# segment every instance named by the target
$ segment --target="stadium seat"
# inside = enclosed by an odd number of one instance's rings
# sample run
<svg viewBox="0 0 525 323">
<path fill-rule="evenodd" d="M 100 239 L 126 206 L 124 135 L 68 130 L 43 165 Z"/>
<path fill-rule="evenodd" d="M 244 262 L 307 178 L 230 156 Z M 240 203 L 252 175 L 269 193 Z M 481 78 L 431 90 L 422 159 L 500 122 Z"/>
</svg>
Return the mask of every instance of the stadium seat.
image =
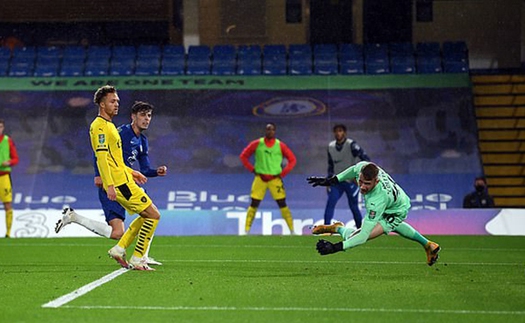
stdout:
<svg viewBox="0 0 525 323">
<path fill-rule="evenodd" d="M 390 72 L 390 67 L 388 62 L 379 62 L 369 61 L 365 63 L 365 70 L 366 74 L 389 74 Z"/>
<path fill-rule="evenodd" d="M 391 69 L 392 73 L 397 74 L 407 74 L 416 73 L 415 60 L 414 56 L 396 56 L 391 58 Z"/>
<path fill-rule="evenodd" d="M 423 74 L 440 73 L 443 71 L 440 57 L 426 57 L 422 56 L 424 57 L 418 57 L 417 60 L 416 64 L 417 69 L 417 73 Z"/>
<path fill-rule="evenodd" d="M 161 50 L 160 46 L 154 45 L 139 45 L 137 49 L 137 58 L 156 58 L 160 59 L 161 55 Z"/>
<path fill-rule="evenodd" d="M 302 52 L 297 52 L 293 53 L 290 53 L 290 75 L 308 75 L 312 74 L 312 66 L 313 64 L 311 54 L 310 52 L 300 53 Z"/>
<path fill-rule="evenodd" d="M 378 65 L 384 64 L 389 62 L 388 49 L 387 45 L 383 44 L 375 43 L 373 44 L 366 44 L 364 48 L 365 60 L 366 64 Z"/>
<path fill-rule="evenodd" d="M 114 46 L 112 49 L 112 58 L 115 59 L 115 58 L 120 59 L 133 59 L 133 61 L 136 57 L 136 48 L 133 46 Z"/>
<path fill-rule="evenodd" d="M 313 69 L 314 67 L 314 73 L 318 75 L 333 75 L 338 74 L 338 63 L 337 59 L 331 59 L 320 57 L 322 58 L 316 58 L 314 61 Z"/>
<path fill-rule="evenodd" d="M 211 74 L 214 75 L 235 75 L 236 73 L 236 67 L 235 62 L 236 61 L 232 60 L 230 61 L 214 62 L 212 65 Z"/>
<path fill-rule="evenodd" d="M 88 59 L 97 58 L 101 58 L 108 59 L 111 57 L 112 53 L 111 48 L 107 46 L 90 46 L 87 50 L 86 56 L 87 54 Z"/>
<path fill-rule="evenodd" d="M 306 44 L 290 44 L 288 48 L 288 54 L 291 56 L 296 54 L 305 55 L 312 55 L 312 49 L 310 45 Z"/>
<path fill-rule="evenodd" d="M 318 45 L 314 45 L 314 56 L 317 57 L 328 55 L 328 56 L 337 55 L 337 46 L 334 44 L 316 44 Z"/>
<path fill-rule="evenodd" d="M 209 58 L 211 55 L 211 50 L 209 46 L 203 45 L 192 45 L 188 47 L 188 58 L 191 57 L 205 57 Z"/>
<path fill-rule="evenodd" d="M 262 54 L 261 47 L 258 45 L 242 45 L 238 46 L 237 51 L 238 59 L 243 59 L 249 57 L 256 57 L 260 59 Z"/>
<path fill-rule="evenodd" d="M 169 57 L 173 57 L 184 58 L 185 56 L 185 50 L 184 46 L 180 45 L 167 45 L 162 48 L 162 57 L 164 58 Z"/>
<path fill-rule="evenodd" d="M 286 57 L 287 52 L 286 50 L 286 46 L 284 45 L 265 45 L 263 48 L 263 56 L 266 57 L 282 57 L 282 56 Z"/>
<path fill-rule="evenodd" d="M 362 60 L 360 61 L 341 61 L 340 64 L 340 73 L 344 75 L 355 75 L 364 74 L 364 65 Z"/>
<path fill-rule="evenodd" d="M 100 57 L 92 57 L 90 56 L 86 62 L 84 71 L 84 75 L 87 76 L 103 76 L 108 75 L 109 71 L 109 65 L 110 67 L 109 61 L 108 59 Z"/>
<path fill-rule="evenodd" d="M 30 64 L 11 64 L 8 75 L 11 76 L 21 76 L 23 77 L 28 76 L 32 76 L 33 74 L 33 64 L 29 65 Z"/>
<path fill-rule="evenodd" d="M 29 60 L 33 59 L 33 61 L 36 57 L 36 48 L 32 46 L 29 46 L 25 47 L 17 47 L 13 49 L 12 53 L 12 57 L 15 58 L 19 58 L 25 60 Z"/>
<path fill-rule="evenodd" d="M 260 56 L 258 57 L 255 56 L 251 57 L 239 58 L 237 62 L 237 74 L 240 75 L 260 75 L 261 73 L 261 60 Z"/>
<path fill-rule="evenodd" d="M 284 55 L 277 56 L 265 56 L 263 59 L 263 65 L 262 74 L 267 75 L 286 75 L 287 73 L 287 65 L 286 56 Z"/>
<path fill-rule="evenodd" d="M 414 49 L 412 43 L 402 42 L 400 43 L 392 43 L 388 44 L 388 49 L 390 57 L 399 57 L 414 56 Z"/>
<path fill-rule="evenodd" d="M 62 64 L 62 66 L 58 75 L 63 76 L 82 76 L 84 73 L 84 63 L 79 63 L 81 64 Z"/>
<path fill-rule="evenodd" d="M 341 62 L 347 62 L 352 63 L 363 62 L 364 58 L 363 50 L 362 45 L 358 44 L 341 44 L 339 50 L 339 58 Z"/>
<path fill-rule="evenodd" d="M 37 64 L 35 67 L 33 75 L 36 77 L 52 77 L 57 76 L 58 72 L 58 63 L 56 64 L 52 64 L 48 65 L 42 64 Z"/>
<path fill-rule="evenodd" d="M 190 56 L 190 54 L 189 53 L 188 58 L 186 64 L 186 74 L 189 75 L 209 75 L 211 72 L 211 63 L 209 57 L 205 56 Z"/>
<path fill-rule="evenodd" d="M 180 56 L 180 52 L 176 54 L 172 53 L 170 53 L 175 55 L 173 56 L 164 56 L 161 62 L 161 67 L 160 74 L 163 75 L 182 75 L 184 74 L 185 64 L 185 60 L 184 55 Z"/>
<path fill-rule="evenodd" d="M 469 71 L 469 67 L 468 62 L 464 61 L 444 61 L 443 64 L 443 71 L 446 73 L 468 73 Z"/>
<path fill-rule="evenodd" d="M 159 73 L 160 65 L 160 61 L 158 57 L 154 56 L 139 56 L 136 61 L 135 71 L 135 75 L 158 75 Z M 160 54 L 160 49 L 159 51 L 159 56 Z"/>
<path fill-rule="evenodd" d="M 7 47 L 0 47 L 0 60 L 9 60 L 11 57 L 11 50 Z"/>
<path fill-rule="evenodd" d="M 120 60 L 116 60 L 112 59 L 109 69 L 109 73 L 110 75 L 119 76 L 127 76 L 132 75 L 134 74 L 135 62 L 134 60 L 124 59 Z"/>
</svg>

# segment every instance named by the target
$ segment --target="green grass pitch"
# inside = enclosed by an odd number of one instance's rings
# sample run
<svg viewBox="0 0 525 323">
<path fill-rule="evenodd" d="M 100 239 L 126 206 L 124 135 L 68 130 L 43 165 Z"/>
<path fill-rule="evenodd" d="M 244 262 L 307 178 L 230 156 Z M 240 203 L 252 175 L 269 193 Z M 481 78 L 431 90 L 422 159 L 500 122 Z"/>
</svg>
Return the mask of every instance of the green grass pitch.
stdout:
<svg viewBox="0 0 525 323">
<path fill-rule="evenodd" d="M 431 236 L 443 247 L 439 262 L 433 267 L 427 266 L 424 250 L 417 243 L 395 236 L 380 237 L 350 251 L 322 257 L 314 249 L 317 236 L 260 236 L 156 237 L 150 254 L 165 263 L 154 272 L 127 271 L 92 290 L 56 308 L 47 308 L 42 305 L 81 288 L 119 269 L 117 264 L 105 254 L 115 241 L 99 238 L 25 239 L 0 239 L 0 322 L 274 322 L 525 322 L 525 237 L 463 236 Z M 335 242 L 339 237 L 328 237 Z"/>
</svg>

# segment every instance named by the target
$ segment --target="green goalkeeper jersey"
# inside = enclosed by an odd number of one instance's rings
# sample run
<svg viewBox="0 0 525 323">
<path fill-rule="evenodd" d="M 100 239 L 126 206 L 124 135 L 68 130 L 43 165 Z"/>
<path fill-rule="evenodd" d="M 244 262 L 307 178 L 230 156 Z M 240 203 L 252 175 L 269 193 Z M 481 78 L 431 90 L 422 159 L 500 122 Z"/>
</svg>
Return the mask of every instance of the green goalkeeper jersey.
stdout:
<svg viewBox="0 0 525 323">
<path fill-rule="evenodd" d="M 400 186 L 393 180 L 391 176 L 379 167 L 378 178 L 379 182 L 373 189 L 364 196 L 366 212 L 365 220 L 376 222 L 383 218 L 389 218 L 386 216 L 391 215 L 397 218 L 396 220 L 404 220 L 411 206 L 410 199 Z M 344 170 L 336 176 L 340 182 L 347 180 L 354 180 L 358 182 L 361 169 L 370 162 L 362 161 Z"/>
</svg>

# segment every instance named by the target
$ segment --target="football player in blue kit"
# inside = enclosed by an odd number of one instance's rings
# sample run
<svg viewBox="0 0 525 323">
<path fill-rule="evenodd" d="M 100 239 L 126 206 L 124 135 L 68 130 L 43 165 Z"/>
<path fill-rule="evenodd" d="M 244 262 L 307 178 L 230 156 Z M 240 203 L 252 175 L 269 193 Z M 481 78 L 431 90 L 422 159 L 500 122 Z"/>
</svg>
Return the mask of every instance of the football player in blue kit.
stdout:
<svg viewBox="0 0 525 323">
<path fill-rule="evenodd" d="M 143 133 L 149 126 L 152 118 L 153 106 L 146 102 L 136 101 L 131 109 L 131 115 L 132 123 L 121 125 L 118 129 L 122 144 L 122 149 L 124 161 L 127 166 L 131 167 L 138 161 L 141 173 L 147 177 L 165 176 L 168 168 L 164 165 L 152 169 L 148 153 L 148 139 Z M 56 223 L 55 232 L 57 233 L 65 226 L 71 223 L 76 223 L 99 235 L 117 240 L 121 238 L 125 230 L 124 224 L 125 216 L 125 209 L 118 202 L 109 200 L 105 191 L 102 186 L 102 181 L 95 160 L 95 175 L 94 182 L 98 189 L 99 199 L 103 208 L 107 225 L 101 222 L 95 221 L 80 215 L 71 208 L 65 208 L 62 213 L 63 217 Z M 161 265 L 161 263 L 148 256 L 150 250 L 147 250 L 144 256 L 147 264 L 152 265 Z"/>
</svg>

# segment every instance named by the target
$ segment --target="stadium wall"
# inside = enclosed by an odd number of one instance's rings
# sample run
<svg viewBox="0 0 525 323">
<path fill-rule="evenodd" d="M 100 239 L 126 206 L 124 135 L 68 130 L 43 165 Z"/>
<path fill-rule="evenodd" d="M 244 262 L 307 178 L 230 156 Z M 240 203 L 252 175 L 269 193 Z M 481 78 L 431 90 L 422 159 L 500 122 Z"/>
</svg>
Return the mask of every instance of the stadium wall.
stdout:
<svg viewBox="0 0 525 323">
<path fill-rule="evenodd" d="M 88 138 L 88 126 L 98 112 L 92 102 L 93 91 L 108 82 L 117 86 L 121 100 L 121 112 L 114 120 L 117 125 L 129 122 L 129 108 L 135 100 L 147 100 L 156 106 L 152 123 L 146 133 L 150 141 L 150 155 L 153 165 L 167 164 L 169 171 L 168 177 L 151 179 L 144 187 L 163 212 L 166 226 L 160 234 L 180 234 L 179 228 L 194 220 L 207 228 L 193 234 L 235 234 L 242 214 L 249 204 L 249 193 L 252 177 L 241 165 L 238 155 L 249 142 L 262 136 L 265 123 L 272 121 L 277 124 L 277 136 L 293 150 L 298 160 L 297 166 L 285 180 L 288 203 L 300 225 L 305 227 L 321 219 L 326 201 L 326 191 L 309 187 L 304 179 L 311 175 L 325 175 L 327 167 L 326 146 L 333 138 L 331 127 L 336 123 L 345 123 L 349 130 L 347 134 L 364 148 L 373 160 L 386 169 L 411 197 L 413 211 L 447 210 L 460 208 L 463 196 L 471 190 L 472 179 L 482 171 L 477 144 L 477 128 L 473 110 L 469 77 L 463 74 L 437 75 L 334 76 L 326 77 L 211 77 L 49 78 L 0 78 L 0 98 L 7 103 L 0 108 L 0 112 L 6 121 L 6 132 L 13 137 L 18 148 L 21 162 L 13 171 L 14 207 L 19 215 L 28 210 L 46 215 L 21 221 L 32 223 L 47 223 L 51 213 L 59 216 L 61 208 L 68 206 L 100 216 L 97 193 L 93 183 L 92 153 Z M 261 205 L 261 219 L 269 223 L 278 223 L 277 206 L 268 195 Z M 350 214 L 345 201 L 340 201 L 335 218 L 349 223 Z M 261 222 L 253 228 L 263 234 L 279 233 L 278 224 L 267 229 Z"/>
</svg>

